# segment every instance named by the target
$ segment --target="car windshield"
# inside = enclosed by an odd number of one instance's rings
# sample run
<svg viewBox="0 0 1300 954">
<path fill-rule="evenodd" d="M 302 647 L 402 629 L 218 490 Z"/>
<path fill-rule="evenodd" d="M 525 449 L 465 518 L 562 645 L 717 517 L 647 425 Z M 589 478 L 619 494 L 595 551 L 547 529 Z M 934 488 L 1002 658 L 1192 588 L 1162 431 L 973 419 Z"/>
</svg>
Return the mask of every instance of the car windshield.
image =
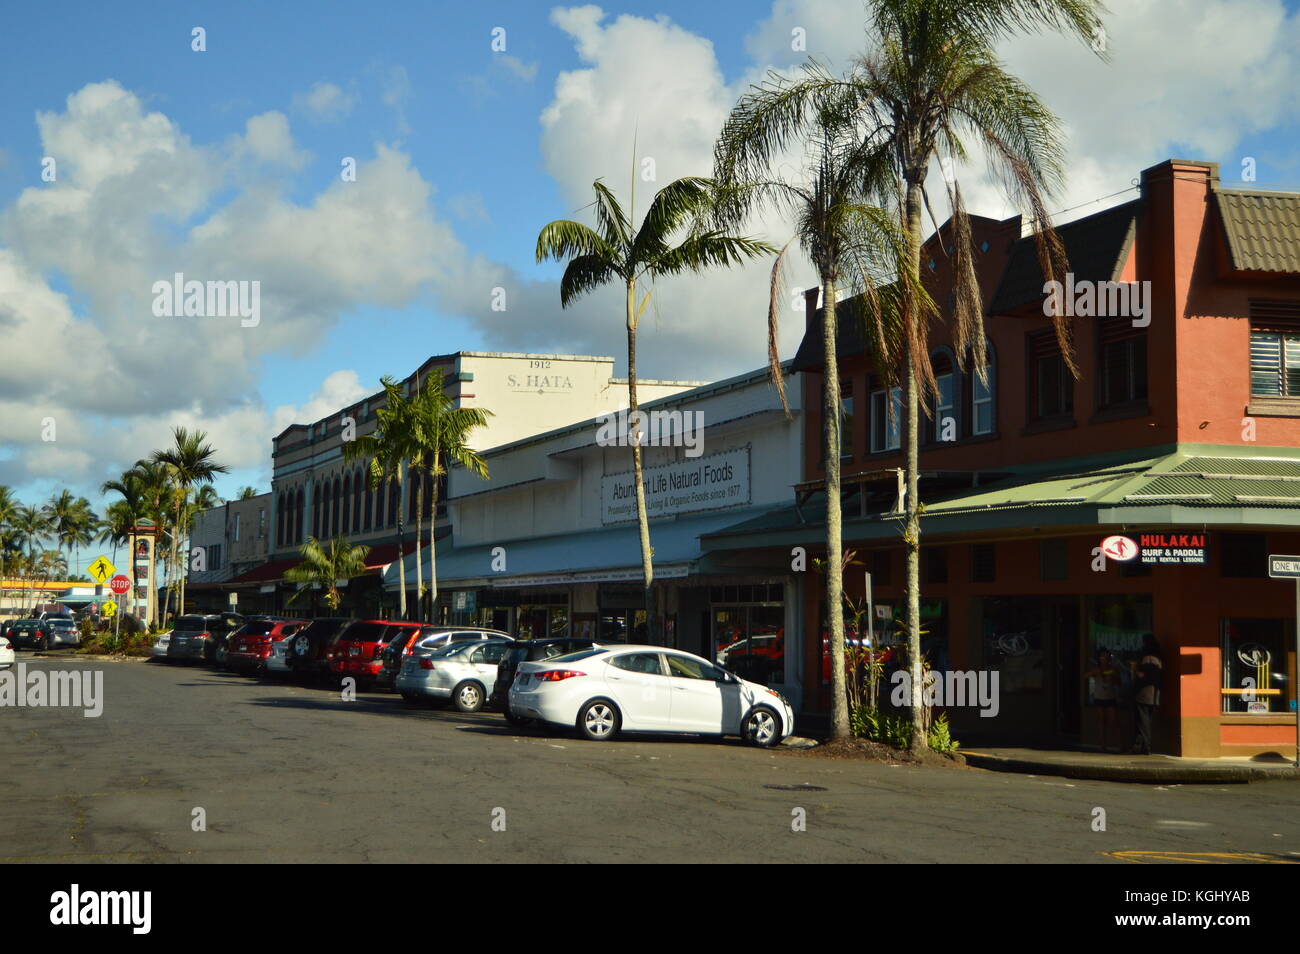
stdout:
<svg viewBox="0 0 1300 954">
<path fill-rule="evenodd" d="M 252 620 L 247 622 L 240 632 L 241 635 L 250 636 L 258 636 L 267 635 L 271 633 L 277 624 L 274 620 Z"/>
<path fill-rule="evenodd" d="M 385 632 L 388 628 L 386 624 L 361 622 L 351 626 L 343 636 L 346 641 L 353 642 L 383 642 Z"/>
</svg>

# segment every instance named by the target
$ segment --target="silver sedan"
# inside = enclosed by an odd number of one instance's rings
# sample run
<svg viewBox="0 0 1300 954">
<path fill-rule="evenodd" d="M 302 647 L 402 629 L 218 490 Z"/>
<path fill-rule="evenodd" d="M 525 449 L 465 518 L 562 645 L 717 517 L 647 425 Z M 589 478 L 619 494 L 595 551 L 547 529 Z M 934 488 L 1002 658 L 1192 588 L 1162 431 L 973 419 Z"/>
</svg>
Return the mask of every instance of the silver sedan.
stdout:
<svg viewBox="0 0 1300 954">
<path fill-rule="evenodd" d="M 450 702 L 461 712 L 475 712 L 481 709 L 494 688 L 498 666 L 510 642 L 506 639 L 453 643 L 429 653 L 405 656 L 396 679 L 396 689 L 408 703 L 426 700 Z"/>
</svg>

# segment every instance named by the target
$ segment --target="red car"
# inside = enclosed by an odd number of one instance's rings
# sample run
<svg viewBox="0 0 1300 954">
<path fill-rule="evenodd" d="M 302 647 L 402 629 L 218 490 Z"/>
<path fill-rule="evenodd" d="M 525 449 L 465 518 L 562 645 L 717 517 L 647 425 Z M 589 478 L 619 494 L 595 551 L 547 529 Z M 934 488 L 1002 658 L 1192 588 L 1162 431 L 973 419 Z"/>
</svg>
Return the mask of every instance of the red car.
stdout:
<svg viewBox="0 0 1300 954">
<path fill-rule="evenodd" d="M 227 668 L 240 672 L 260 672 L 265 670 L 274 644 L 296 633 L 307 621 L 299 619 L 289 619 L 273 617 L 260 617 L 250 619 L 235 633 L 229 637 L 226 660 Z"/>
<path fill-rule="evenodd" d="M 383 665 L 383 653 L 389 642 L 400 635 L 412 633 L 424 627 L 421 623 L 387 620 L 361 620 L 347 627 L 336 644 L 330 649 L 328 656 L 329 672 L 338 677 L 354 676 L 359 685 L 373 685 Z"/>
</svg>

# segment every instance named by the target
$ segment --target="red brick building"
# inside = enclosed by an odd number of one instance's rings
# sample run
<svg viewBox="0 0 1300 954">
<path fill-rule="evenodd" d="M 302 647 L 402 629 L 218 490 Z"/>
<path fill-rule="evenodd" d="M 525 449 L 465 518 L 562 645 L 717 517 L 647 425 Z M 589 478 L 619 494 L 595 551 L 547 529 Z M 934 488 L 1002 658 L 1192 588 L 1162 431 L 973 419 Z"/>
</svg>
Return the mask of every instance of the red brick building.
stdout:
<svg viewBox="0 0 1300 954">
<path fill-rule="evenodd" d="M 1088 283 L 1141 283 L 1146 314 L 1114 314 L 1122 298 L 1071 318 L 1077 379 L 1069 375 L 1044 310 L 1044 284 L 1032 236 L 1022 236 L 1021 220 L 971 220 L 991 358 L 987 385 L 960 368 L 943 324 L 930 336 L 941 395 L 922 422 L 922 598 L 926 653 L 935 669 L 997 671 L 1000 682 L 999 715 L 986 718 L 970 707 L 950 711 L 957 735 L 965 743 L 1098 744 L 1100 731 L 1097 679 L 1089 676 L 1100 648 L 1115 653 L 1127 682 L 1148 632 L 1161 644 L 1166 670 L 1155 735 L 1156 750 L 1195 757 L 1295 752 L 1295 594 L 1292 584 L 1267 577 L 1267 555 L 1300 551 L 1300 194 L 1224 189 L 1212 163 L 1170 160 L 1142 172 L 1138 198 L 1059 227 L 1076 289 L 1122 290 Z M 844 403 L 844 541 L 864 564 L 845 573 L 847 592 L 860 598 L 868 569 L 877 606 L 902 606 L 904 562 L 897 517 L 901 429 L 900 395 L 885 389 L 867 357 L 854 299 L 840 302 L 839 356 Z M 814 292 L 809 295 L 808 330 L 793 366 L 803 373 L 807 458 L 797 504 L 705 539 L 713 550 L 778 551 L 824 545 L 821 320 Z M 804 637 L 800 641 L 803 710 L 812 715 L 830 709 L 821 641 L 826 613 L 821 580 L 809 572 L 803 593 Z M 1204 563 L 1186 562 L 1199 554 L 1152 551 L 1130 563 L 1099 559 L 1102 541 L 1113 534 L 1154 543 L 1160 533 L 1202 536 Z M 942 311 L 952 308 L 947 227 L 925 243 L 923 262 L 932 296 Z M 1134 740 L 1130 706 L 1120 705 L 1120 743 Z M 1071 299 L 1079 313 L 1090 310 L 1086 297 Z"/>
</svg>

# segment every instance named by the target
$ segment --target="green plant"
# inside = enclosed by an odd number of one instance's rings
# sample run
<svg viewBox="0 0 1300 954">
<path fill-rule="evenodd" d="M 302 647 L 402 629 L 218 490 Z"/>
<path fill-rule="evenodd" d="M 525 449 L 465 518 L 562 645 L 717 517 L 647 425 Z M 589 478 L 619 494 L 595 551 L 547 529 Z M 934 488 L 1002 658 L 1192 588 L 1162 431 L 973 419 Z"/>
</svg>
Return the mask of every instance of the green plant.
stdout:
<svg viewBox="0 0 1300 954">
<path fill-rule="evenodd" d="M 959 747 L 959 743 L 952 738 L 946 713 L 942 713 L 931 726 L 928 736 L 928 744 L 931 749 L 937 752 L 947 754 L 954 753 Z"/>
</svg>

